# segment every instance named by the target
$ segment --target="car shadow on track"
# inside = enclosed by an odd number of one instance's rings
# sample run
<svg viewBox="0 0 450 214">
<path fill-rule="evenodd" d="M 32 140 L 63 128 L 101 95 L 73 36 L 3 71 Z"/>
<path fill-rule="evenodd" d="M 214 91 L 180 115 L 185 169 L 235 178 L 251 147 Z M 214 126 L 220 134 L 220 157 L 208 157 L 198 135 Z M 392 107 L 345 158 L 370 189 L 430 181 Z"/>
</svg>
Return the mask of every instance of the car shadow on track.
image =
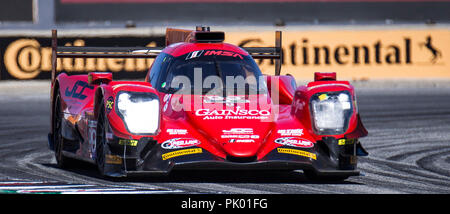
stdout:
<svg viewBox="0 0 450 214">
<path fill-rule="evenodd" d="M 253 171 L 231 170 L 198 170 L 186 171 L 173 171 L 168 176 L 162 177 L 155 177 L 133 176 L 126 179 L 131 179 L 137 182 L 171 182 L 206 183 L 257 183 L 278 184 L 282 183 L 289 184 L 352 184 L 358 185 L 362 184 L 350 180 L 338 181 L 315 181 L 307 179 L 301 170 L 289 171 L 283 171 L 263 170 Z"/>
<path fill-rule="evenodd" d="M 91 177 L 97 179 L 103 179 L 107 181 L 112 181 L 120 183 L 134 182 L 147 183 L 260 183 L 277 184 L 281 183 L 290 184 L 345 184 L 362 185 L 364 184 L 353 181 L 349 179 L 341 181 L 317 181 L 307 179 L 301 170 L 289 171 L 258 170 L 256 171 L 230 170 L 185 170 L 173 171 L 168 175 L 163 176 L 145 175 L 133 175 L 123 178 L 102 177 L 97 170 L 96 166 L 88 163 L 81 162 L 77 166 L 66 169 L 61 169 L 76 176 L 77 175 Z M 47 163 L 41 165 L 48 167 L 59 169 L 56 164 Z"/>
</svg>

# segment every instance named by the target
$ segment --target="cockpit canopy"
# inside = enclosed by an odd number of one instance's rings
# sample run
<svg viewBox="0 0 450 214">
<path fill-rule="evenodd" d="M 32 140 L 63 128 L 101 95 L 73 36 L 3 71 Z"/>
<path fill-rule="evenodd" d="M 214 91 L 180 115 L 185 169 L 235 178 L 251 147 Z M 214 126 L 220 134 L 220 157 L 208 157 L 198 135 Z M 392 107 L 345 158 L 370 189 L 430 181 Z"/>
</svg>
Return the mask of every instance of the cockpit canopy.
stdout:
<svg viewBox="0 0 450 214">
<path fill-rule="evenodd" d="M 206 50 L 197 50 L 175 57 L 169 54 L 162 53 L 156 58 L 154 63 L 150 72 L 150 81 L 153 87 L 164 93 L 193 94 L 227 95 L 248 94 L 265 94 L 267 90 L 262 74 L 256 63 L 250 55 L 244 55 L 232 51 L 224 50 L 204 49 Z"/>
</svg>

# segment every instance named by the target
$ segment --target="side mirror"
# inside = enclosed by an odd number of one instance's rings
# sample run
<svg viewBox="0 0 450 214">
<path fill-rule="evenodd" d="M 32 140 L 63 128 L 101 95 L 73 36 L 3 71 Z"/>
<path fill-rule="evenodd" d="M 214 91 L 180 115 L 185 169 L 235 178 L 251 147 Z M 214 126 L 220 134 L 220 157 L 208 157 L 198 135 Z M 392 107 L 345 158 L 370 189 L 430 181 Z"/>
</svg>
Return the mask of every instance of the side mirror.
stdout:
<svg viewBox="0 0 450 214">
<path fill-rule="evenodd" d="M 101 83 L 107 84 L 112 81 L 112 73 L 108 72 L 90 72 L 88 75 L 88 83 L 92 85 L 98 85 L 103 84 Z"/>
<path fill-rule="evenodd" d="M 334 72 L 315 72 L 314 75 L 314 81 L 336 81 L 336 73 Z"/>
</svg>

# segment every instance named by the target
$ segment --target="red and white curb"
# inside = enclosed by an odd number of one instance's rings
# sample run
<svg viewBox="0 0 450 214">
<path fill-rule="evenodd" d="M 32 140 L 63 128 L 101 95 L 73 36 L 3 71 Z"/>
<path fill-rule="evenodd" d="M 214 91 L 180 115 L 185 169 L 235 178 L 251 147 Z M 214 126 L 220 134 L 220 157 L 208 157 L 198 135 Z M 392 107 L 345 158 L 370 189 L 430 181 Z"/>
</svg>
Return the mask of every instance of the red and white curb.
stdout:
<svg viewBox="0 0 450 214">
<path fill-rule="evenodd" d="M 178 190 L 173 190 L 153 188 L 148 188 L 116 186 L 111 187 L 109 186 L 104 186 L 85 184 L 76 184 L 57 182 L 35 181 L 0 181 L 0 194 L 159 194 L 180 193 L 184 191 Z"/>
</svg>

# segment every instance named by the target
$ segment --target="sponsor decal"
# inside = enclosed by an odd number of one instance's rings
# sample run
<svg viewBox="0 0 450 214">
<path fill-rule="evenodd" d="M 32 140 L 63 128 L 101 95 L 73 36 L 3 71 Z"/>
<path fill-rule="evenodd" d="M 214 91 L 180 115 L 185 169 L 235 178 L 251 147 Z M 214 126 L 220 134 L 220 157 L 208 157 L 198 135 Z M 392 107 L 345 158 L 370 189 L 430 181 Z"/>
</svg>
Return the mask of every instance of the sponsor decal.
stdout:
<svg viewBox="0 0 450 214">
<path fill-rule="evenodd" d="M 203 100 L 204 103 L 224 103 L 228 106 L 233 106 L 233 104 L 238 103 L 250 103 L 250 100 L 246 100 L 245 97 L 241 96 L 229 96 L 225 97 L 219 96 L 205 96 Z"/>
<path fill-rule="evenodd" d="M 221 138 L 225 139 L 232 138 L 247 139 L 259 139 L 259 135 L 221 135 Z"/>
<path fill-rule="evenodd" d="M 318 96 L 318 97 L 320 101 L 322 101 L 328 99 L 328 95 L 325 93 Z"/>
<path fill-rule="evenodd" d="M 105 154 L 105 163 L 110 164 L 122 164 L 122 158 L 119 156 L 115 155 L 111 155 L 107 154 L 106 156 Z"/>
<path fill-rule="evenodd" d="M 253 143 L 256 141 L 252 139 L 231 139 L 227 142 L 232 143 Z"/>
<path fill-rule="evenodd" d="M 205 50 L 199 50 L 201 51 L 196 51 L 190 52 L 187 56 L 185 60 L 187 60 L 195 58 L 200 57 L 204 51 Z"/>
<path fill-rule="evenodd" d="M 65 95 L 66 97 L 70 97 L 82 100 L 84 100 L 87 96 L 83 94 L 83 93 L 86 87 L 87 88 L 93 90 L 94 88 L 94 87 L 89 85 L 88 83 L 84 81 L 78 80 L 70 90 L 70 86 L 65 89 Z"/>
<path fill-rule="evenodd" d="M 163 107 L 163 112 L 167 112 L 166 111 L 170 102 L 170 98 L 172 97 L 172 94 L 166 94 L 163 99 L 164 106 Z M 164 89 L 165 85 L 165 81 L 162 86 Z"/>
<path fill-rule="evenodd" d="M 354 144 L 356 140 L 357 139 L 339 139 L 338 141 L 338 145 L 343 145 Z"/>
<path fill-rule="evenodd" d="M 197 51 L 190 52 L 186 57 L 185 60 L 188 60 L 200 57 L 203 55 L 204 56 L 226 56 L 238 58 L 243 59 L 242 55 L 230 51 L 216 50 L 209 50 L 207 51 L 201 50 Z"/>
<path fill-rule="evenodd" d="M 258 109 L 251 110 L 241 109 L 238 105 L 235 110 L 233 110 L 225 109 L 221 110 L 199 109 L 195 111 L 195 115 L 198 116 L 204 116 L 203 120 L 210 119 L 258 119 L 262 120 L 264 119 L 268 119 L 268 116 L 272 113 L 268 110 L 256 110 Z"/>
<path fill-rule="evenodd" d="M 119 145 L 135 146 L 137 146 L 138 142 L 138 140 L 128 139 L 119 139 Z"/>
<path fill-rule="evenodd" d="M 295 147 L 310 148 L 314 146 L 314 144 L 310 141 L 302 138 L 294 137 L 286 137 L 282 138 L 279 138 L 274 141 L 274 142 L 282 145 Z"/>
<path fill-rule="evenodd" d="M 233 128 L 229 130 L 222 130 L 223 135 L 221 135 L 221 138 L 226 139 L 232 138 L 235 139 L 259 139 L 259 135 L 254 135 L 253 133 L 253 129 L 251 128 Z"/>
<path fill-rule="evenodd" d="M 236 109 L 237 110 L 226 110 L 228 109 L 220 110 L 200 109 L 197 110 L 196 113 L 197 116 L 230 116 L 228 115 L 235 116 L 249 116 L 247 115 L 253 116 L 266 115 L 270 115 L 270 111 L 266 110 L 250 110 L 240 109 L 239 105 Z"/>
<path fill-rule="evenodd" d="M 165 96 L 164 94 L 163 101 L 165 104 L 168 100 L 169 102 L 170 97 L 171 99 L 172 94 L 166 94 Z"/>
<path fill-rule="evenodd" d="M 238 58 L 243 59 L 243 58 L 240 54 L 229 51 L 215 50 L 209 50 L 211 51 L 206 51 L 204 55 L 205 56 L 213 55 L 220 56 L 226 56 Z"/>
<path fill-rule="evenodd" d="M 276 132 L 282 136 L 302 136 L 303 134 L 303 129 L 281 129 Z"/>
<path fill-rule="evenodd" d="M 166 153 L 162 155 L 162 159 L 165 160 L 176 157 L 181 156 L 193 154 L 197 154 L 202 153 L 202 149 L 200 148 L 193 148 L 191 149 L 187 149 L 179 150 L 172 152 Z"/>
<path fill-rule="evenodd" d="M 315 160 L 317 159 L 316 154 L 300 150 L 296 149 L 279 148 L 277 148 L 278 153 L 290 154 L 295 155 L 311 158 Z"/>
<path fill-rule="evenodd" d="M 107 100 L 106 102 L 106 106 L 105 106 L 107 114 L 108 113 L 110 113 L 113 108 L 114 104 L 114 99 L 111 95 Z"/>
<path fill-rule="evenodd" d="M 185 135 L 189 132 L 185 129 L 167 129 L 166 132 L 170 135 Z"/>
<path fill-rule="evenodd" d="M 174 138 L 164 141 L 161 145 L 161 147 L 164 149 L 175 149 L 186 148 L 199 145 L 200 143 L 200 141 L 196 139 L 190 138 Z"/>
<path fill-rule="evenodd" d="M 251 128 L 233 128 L 229 130 L 223 130 L 221 131 L 225 134 L 253 134 L 253 129 Z"/>
</svg>

